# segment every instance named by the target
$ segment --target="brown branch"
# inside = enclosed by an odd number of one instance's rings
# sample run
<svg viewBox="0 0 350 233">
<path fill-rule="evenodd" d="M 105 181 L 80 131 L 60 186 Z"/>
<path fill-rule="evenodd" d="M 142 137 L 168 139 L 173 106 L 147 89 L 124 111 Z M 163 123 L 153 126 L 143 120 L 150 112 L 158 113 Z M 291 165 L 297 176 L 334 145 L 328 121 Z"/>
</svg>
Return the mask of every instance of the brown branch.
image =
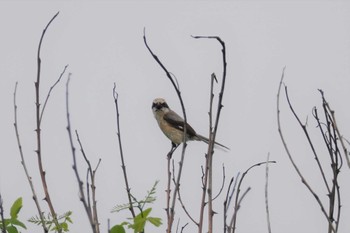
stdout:
<svg viewBox="0 0 350 233">
<path fill-rule="evenodd" d="M 61 79 L 63 76 L 68 66 L 69 65 L 66 65 L 61 73 L 59 77 L 56 81 L 50 88 L 47 95 L 42 109 L 40 115 L 40 121 L 39 119 L 40 123 L 41 123 L 43 115 L 44 112 L 48 101 L 51 94 L 51 93 L 55 87 L 61 80 Z"/>
<path fill-rule="evenodd" d="M 195 219 L 191 216 L 186 207 L 184 203 L 183 202 L 181 194 L 181 189 L 179 189 L 178 194 L 178 199 L 181 205 L 181 206 L 185 213 L 188 217 L 194 224 L 198 226 L 199 224 L 199 223 L 195 221 Z M 173 162 L 172 165 L 172 173 L 175 174 L 175 167 Z M 176 184 L 175 175 L 174 177 L 173 175 L 173 182 L 175 186 Z"/>
<path fill-rule="evenodd" d="M 0 213 L 1 227 L 2 225 L 1 231 L 2 233 L 6 233 L 6 228 L 4 215 L 3 202 L 2 197 L 0 192 Z"/>
<path fill-rule="evenodd" d="M 77 140 L 80 147 L 80 150 L 88 166 L 87 172 L 89 177 L 91 181 L 91 186 L 92 197 L 91 197 L 93 205 L 91 210 L 90 198 L 89 189 L 89 185 L 87 185 L 87 197 L 88 203 L 87 205 L 89 209 L 89 214 L 92 216 L 88 219 L 92 219 L 92 223 L 90 223 L 93 228 L 93 232 L 95 233 L 99 233 L 100 232 L 98 218 L 97 207 L 96 194 L 95 175 L 101 161 L 101 159 L 99 159 L 99 161 L 95 169 L 93 170 L 90 162 L 86 155 L 85 151 L 84 150 L 78 133 L 76 129 L 75 131 Z"/>
<path fill-rule="evenodd" d="M 280 117 L 280 103 L 279 105 L 280 99 L 280 94 L 285 72 L 285 67 L 284 67 L 280 81 L 277 94 L 277 117 L 278 131 L 283 145 L 289 159 L 292 164 L 295 171 L 296 171 L 302 182 L 314 197 L 320 207 L 322 212 L 331 226 L 333 232 L 336 232 L 329 218 L 328 214 L 327 214 L 323 205 L 320 199 L 316 193 L 314 191 L 306 180 L 296 164 L 288 147 L 287 143 L 284 138 L 282 131 Z"/>
<path fill-rule="evenodd" d="M 322 97 L 324 108 L 328 110 L 329 111 L 331 116 L 332 122 L 333 127 L 336 132 L 336 135 L 338 135 L 338 138 L 341 144 L 344 154 L 345 157 L 349 168 L 350 168 L 350 155 L 348 150 L 346 146 L 345 145 L 344 140 L 348 142 L 349 146 L 350 145 L 349 141 L 346 140 L 341 134 L 338 126 L 336 120 L 335 115 L 335 111 L 331 109 L 330 105 L 329 104 L 325 99 L 322 91 L 320 90 Z"/>
<path fill-rule="evenodd" d="M 326 123 L 328 132 L 328 136 L 329 140 L 325 140 L 325 143 L 328 149 L 331 162 L 331 167 L 333 174 L 332 181 L 332 185 L 331 192 L 328 193 L 329 201 L 329 216 L 331 221 L 335 221 L 335 225 L 336 233 L 338 230 L 341 212 L 341 200 L 340 189 L 338 181 L 338 176 L 342 167 L 343 162 L 340 149 L 338 145 L 338 141 L 341 140 L 341 135 L 340 137 L 339 132 L 335 119 L 335 111 L 331 110 L 328 103 L 325 98 L 322 90 L 318 90 L 321 93 L 323 110 L 325 114 Z M 336 219 L 334 219 L 334 212 L 337 207 Z M 319 119 L 317 119 L 318 125 L 321 127 Z M 329 225 L 329 232 L 331 232 L 331 228 Z"/>
<path fill-rule="evenodd" d="M 166 198 L 166 213 L 168 221 L 169 221 L 170 217 L 170 209 L 171 191 L 171 178 L 172 174 L 170 170 L 171 158 L 171 156 L 167 156 L 167 181 Z"/>
<path fill-rule="evenodd" d="M 19 128 L 18 130 L 17 110 L 17 105 L 16 101 L 17 87 L 18 83 L 16 82 L 15 86 L 14 95 L 14 100 L 14 126 L 17 142 L 18 147 L 22 165 L 29 184 L 33 196 L 32 197 L 35 203 L 39 215 L 40 221 L 41 219 L 43 229 L 45 233 L 47 233 L 48 229 L 45 222 L 45 218 L 41 209 L 40 204 L 38 200 L 34 184 L 27 168 L 21 143 L 20 139 Z"/>
<path fill-rule="evenodd" d="M 267 162 L 263 162 L 257 163 L 248 168 L 242 175 L 238 182 L 237 188 L 235 201 L 234 206 L 234 211 L 229 228 L 232 232 L 235 232 L 237 222 L 237 218 L 238 210 L 240 209 L 241 203 L 246 195 L 250 190 L 250 187 L 248 187 L 246 191 L 240 197 L 241 187 L 241 186 L 245 177 L 251 169 L 262 165 L 268 163 L 277 163 L 274 161 L 265 161 Z"/>
<path fill-rule="evenodd" d="M 96 231 L 96 225 L 93 218 L 90 203 L 85 196 L 84 188 L 84 184 L 79 174 L 78 169 L 76 155 L 76 149 L 73 142 L 73 138 L 71 128 L 70 116 L 69 107 L 69 86 L 70 78 L 71 74 L 70 73 L 66 83 L 66 109 L 67 127 L 66 127 L 68 134 L 71 149 L 73 160 L 73 165 L 72 167 L 74 171 L 78 183 L 79 191 L 79 197 L 84 207 L 84 208 L 89 220 L 89 222 L 94 233 L 98 233 Z"/>
<path fill-rule="evenodd" d="M 36 128 L 35 130 L 36 134 L 37 148 L 36 150 L 38 161 L 39 170 L 45 195 L 45 199 L 49 207 L 53 220 L 58 232 L 61 233 L 62 229 L 58 222 L 56 213 L 49 193 L 48 186 L 46 179 L 46 174 L 44 170 L 42 161 L 41 138 L 41 120 L 40 122 L 41 116 L 40 92 L 41 64 L 40 51 L 41 53 L 41 46 L 46 32 L 48 28 L 53 21 L 59 13 L 58 11 L 52 18 L 46 26 L 43 31 L 40 39 L 37 54 L 37 78 L 35 84 L 35 92 L 36 100 L 35 104 L 36 108 Z"/>
<path fill-rule="evenodd" d="M 285 93 L 288 104 L 291 111 L 302 129 L 306 137 L 310 147 L 312 151 L 317 164 L 321 173 L 322 178 L 325 184 L 328 191 L 330 191 L 330 189 L 324 173 L 324 169 L 323 169 L 319 159 L 318 156 L 318 155 L 314 147 L 309 134 L 306 127 L 306 124 L 303 124 L 296 113 L 291 103 L 289 98 L 287 86 L 285 86 Z"/>
<path fill-rule="evenodd" d="M 213 198 L 212 195 L 212 182 L 213 170 L 212 163 L 214 150 L 214 146 L 216 135 L 218 128 L 221 111 L 223 106 L 222 104 L 225 87 L 226 79 L 227 68 L 226 55 L 226 49 L 224 41 L 220 37 L 216 36 L 193 36 L 193 38 L 198 39 L 213 39 L 217 40 L 220 44 L 222 48 L 222 57 L 223 69 L 221 89 L 220 90 L 218 100 L 218 104 L 215 121 L 214 128 L 212 125 L 212 107 L 214 95 L 213 92 L 213 86 L 214 80 L 217 81 L 215 74 L 213 73 L 211 77 L 211 91 L 210 95 L 209 118 L 209 130 L 210 128 L 209 139 L 207 157 L 206 167 L 208 175 L 208 177 L 205 176 L 205 185 L 208 181 L 208 188 L 205 186 L 203 192 L 208 192 L 208 228 L 209 233 L 213 233 L 213 217 L 214 213 L 212 203 Z M 204 208 L 205 194 L 202 194 L 202 199 L 200 213 L 200 226 L 198 232 L 200 233 L 202 232 L 203 214 Z"/>
<path fill-rule="evenodd" d="M 268 164 L 270 154 L 268 154 L 266 162 L 265 177 L 265 205 L 267 220 L 268 232 L 270 233 L 272 232 L 271 229 L 270 212 L 269 209 L 268 192 L 268 187 L 269 167 L 269 162 Z"/>
<path fill-rule="evenodd" d="M 220 188 L 218 192 L 213 198 L 212 201 L 213 199 L 213 201 L 219 197 L 223 190 L 225 185 L 226 176 L 225 173 L 225 168 L 223 163 L 222 167 L 223 165 L 222 170 L 223 168 L 222 175 L 222 183 Z"/>
<path fill-rule="evenodd" d="M 119 115 L 118 98 L 118 94 L 116 90 L 116 84 L 114 83 L 113 93 L 114 103 L 115 101 L 116 114 L 117 134 L 118 138 L 118 142 L 120 153 L 120 158 L 121 158 L 123 174 L 126 188 L 129 204 L 129 209 L 131 213 L 133 218 L 135 218 L 136 215 L 133 207 L 132 196 L 130 191 L 131 191 L 128 180 L 126 168 L 124 160 L 123 150 L 122 143 L 120 125 Z"/>
<path fill-rule="evenodd" d="M 179 163 L 179 169 L 176 182 L 175 189 L 173 193 L 171 206 L 169 210 L 170 214 L 168 220 L 167 233 L 170 233 L 172 228 L 175 214 L 175 206 L 179 189 L 183 166 L 185 153 L 187 144 L 186 143 L 186 137 L 184 137 L 183 140 L 183 144 L 181 156 Z M 186 111 L 184 105 L 180 90 L 177 84 L 173 78 L 171 74 L 162 63 L 159 59 L 153 52 L 149 46 L 147 42 L 145 31 L 143 37 L 145 45 L 148 50 L 154 59 L 161 67 L 172 84 L 178 96 L 181 106 L 183 114 L 184 122 L 184 135 L 186 135 L 187 131 L 186 127 L 187 123 Z M 168 155 L 173 153 L 173 151 L 171 151 Z"/>
</svg>

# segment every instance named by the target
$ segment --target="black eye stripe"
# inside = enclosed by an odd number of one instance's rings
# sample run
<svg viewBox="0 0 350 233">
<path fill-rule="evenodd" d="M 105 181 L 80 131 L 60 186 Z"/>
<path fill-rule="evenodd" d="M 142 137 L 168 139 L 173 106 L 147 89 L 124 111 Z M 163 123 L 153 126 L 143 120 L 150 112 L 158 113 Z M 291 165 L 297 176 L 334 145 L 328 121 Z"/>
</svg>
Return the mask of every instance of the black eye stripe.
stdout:
<svg viewBox="0 0 350 233">
<path fill-rule="evenodd" d="M 152 104 L 152 108 L 156 107 L 157 108 L 159 109 L 163 107 L 168 108 L 168 106 L 166 102 L 162 102 L 162 103 L 157 102 Z"/>
</svg>

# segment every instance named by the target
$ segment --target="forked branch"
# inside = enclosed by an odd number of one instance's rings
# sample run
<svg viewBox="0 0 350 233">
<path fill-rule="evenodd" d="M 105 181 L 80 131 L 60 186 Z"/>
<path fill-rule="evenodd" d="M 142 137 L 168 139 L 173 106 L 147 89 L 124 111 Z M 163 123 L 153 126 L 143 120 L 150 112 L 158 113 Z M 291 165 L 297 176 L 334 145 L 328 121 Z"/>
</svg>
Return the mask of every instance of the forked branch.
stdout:
<svg viewBox="0 0 350 233">
<path fill-rule="evenodd" d="M 289 159 L 292 164 L 295 171 L 296 171 L 302 182 L 306 187 L 315 199 L 321 209 L 321 211 L 326 218 L 328 222 L 329 228 L 329 232 L 337 233 L 337 225 L 335 228 L 333 224 L 333 219 L 329 213 L 328 214 L 324 206 L 316 192 L 314 191 L 309 183 L 301 172 L 298 166 L 295 162 L 289 149 L 286 141 L 283 134 L 281 126 L 280 113 L 280 95 L 281 89 L 283 82 L 285 69 L 284 67 L 282 74 L 278 89 L 277 96 L 277 117 L 278 131 L 283 145 Z M 322 175 L 322 179 L 323 179 L 326 185 L 328 191 L 333 190 L 328 185 L 326 179 L 324 175 L 323 169 L 318 159 L 317 153 L 316 153 L 306 129 L 306 126 L 302 124 L 294 110 L 290 101 L 288 94 L 287 87 L 285 87 L 286 96 L 290 109 L 297 120 L 299 124 L 302 128 L 306 136 L 310 146 L 312 150 Z M 338 223 L 335 224 L 338 225 Z"/>
</svg>

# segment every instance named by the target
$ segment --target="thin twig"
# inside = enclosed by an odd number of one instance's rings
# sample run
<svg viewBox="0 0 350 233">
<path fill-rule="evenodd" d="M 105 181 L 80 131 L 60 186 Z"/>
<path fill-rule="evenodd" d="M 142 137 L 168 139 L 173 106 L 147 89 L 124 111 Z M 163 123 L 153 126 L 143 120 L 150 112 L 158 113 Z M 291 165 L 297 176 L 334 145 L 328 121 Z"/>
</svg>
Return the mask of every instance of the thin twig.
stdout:
<svg viewBox="0 0 350 233">
<path fill-rule="evenodd" d="M 285 93 L 287 101 L 291 111 L 298 122 L 304 133 L 306 137 L 310 147 L 312 151 L 317 164 L 321 173 L 322 178 L 325 184 L 328 191 L 329 192 L 330 192 L 330 188 L 326 179 L 323 168 L 318 157 L 318 155 L 312 142 L 309 134 L 307 130 L 306 125 L 302 123 L 295 111 L 291 103 L 289 98 L 287 86 L 285 86 Z"/>
<path fill-rule="evenodd" d="M 2 233 L 6 233 L 6 228 L 4 215 L 3 202 L 2 197 L 0 192 L 0 210 L 1 226 L 2 226 L 1 231 Z"/>
<path fill-rule="evenodd" d="M 181 189 L 179 189 L 178 192 L 178 199 L 181 205 L 181 206 L 185 213 L 188 217 L 194 224 L 198 226 L 199 224 L 190 214 L 187 209 L 185 204 L 183 202 L 181 195 Z M 172 165 L 172 173 L 175 174 L 175 167 L 173 162 Z M 174 184 L 175 186 L 176 184 L 176 182 L 175 177 L 174 175 L 172 179 Z"/>
<path fill-rule="evenodd" d="M 184 233 L 183 232 L 185 228 L 189 223 L 187 223 L 181 227 L 181 229 L 180 233 Z"/>
<path fill-rule="evenodd" d="M 32 197 L 35 203 L 39 217 L 41 221 L 44 232 L 45 233 L 49 232 L 45 222 L 45 218 L 41 209 L 40 204 L 38 200 L 34 184 L 27 168 L 21 143 L 18 125 L 17 114 L 17 105 L 16 101 L 17 87 L 18 83 L 16 82 L 15 86 L 14 95 L 14 100 L 13 98 L 14 104 L 14 125 L 16 137 L 20 155 L 22 165 L 26 176 L 33 196 Z"/>
<path fill-rule="evenodd" d="M 171 192 L 171 178 L 172 174 L 170 170 L 171 158 L 171 156 L 167 156 L 167 181 L 166 198 L 166 213 L 168 221 L 170 218 L 170 208 Z"/>
<path fill-rule="evenodd" d="M 69 86 L 70 78 L 71 74 L 69 74 L 66 84 L 66 109 L 67 125 L 66 129 L 67 129 L 73 160 L 73 165 L 72 167 L 74 171 L 78 183 L 79 191 L 79 197 L 84 207 L 84 208 L 89 220 L 89 222 L 94 233 L 97 233 L 96 228 L 93 217 L 92 216 L 91 207 L 85 196 L 84 187 L 83 188 L 84 185 L 82 180 L 80 177 L 78 170 L 76 155 L 76 149 L 73 142 L 73 138 L 71 128 L 70 116 L 69 107 Z"/>
<path fill-rule="evenodd" d="M 267 220 L 268 232 L 271 233 L 271 226 L 270 215 L 269 208 L 268 193 L 268 189 L 269 167 L 269 162 L 268 164 L 270 154 L 268 154 L 266 162 L 265 177 L 265 204 Z"/>
<path fill-rule="evenodd" d="M 320 199 L 316 193 L 314 191 L 306 180 L 296 164 L 291 154 L 283 135 L 281 126 L 280 115 L 280 103 L 279 105 L 280 99 L 280 94 L 285 72 L 285 67 L 284 67 L 280 81 L 277 94 L 277 117 L 278 131 L 283 145 L 289 159 L 302 182 L 307 188 L 314 197 L 319 205 L 321 209 L 322 212 L 331 226 L 333 232 L 336 232 L 322 203 Z"/>
<path fill-rule="evenodd" d="M 220 37 L 216 36 L 193 36 L 193 38 L 198 39 L 213 39 L 217 40 L 220 44 L 222 48 L 222 62 L 223 66 L 222 81 L 221 88 L 219 93 L 217 110 L 216 115 L 214 127 L 212 125 L 212 113 L 213 85 L 213 81 L 215 80 L 217 81 L 215 74 L 212 75 L 211 82 L 210 105 L 209 118 L 210 130 L 208 148 L 207 158 L 208 162 L 208 190 L 207 188 L 208 196 L 208 228 L 209 233 L 213 233 L 213 213 L 214 215 L 212 204 L 212 178 L 213 174 L 212 159 L 214 151 L 214 145 L 217 132 L 219 124 L 220 117 L 223 106 L 222 104 L 225 87 L 227 70 L 226 53 L 226 49 L 224 41 Z M 198 232 L 202 233 L 202 227 L 203 219 L 200 219 L 200 226 Z M 200 216 L 203 218 L 203 214 L 204 208 L 201 208 Z M 202 194 L 202 207 L 203 205 L 203 195 Z"/>
<path fill-rule="evenodd" d="M 57 12 L 48 23 L 44 29 L 41 36 L 37 52 L 37 78 L 35 84 L 35 92 L 36 100 L 35 104 L 36 108 L 36 128 L 35 130 L 37 138 L 37 148 L 36 150 L 38 161 L 39 170 L 45 195 L 45 199 L 49 207 L 52 218 L 56 228 L 57 228 L 58 233 L 62 233 L 62 228 L 58 222 L 57 217 L 49 192 L 44 169 L 42 161 L 41 138 L 41 122 L 42 112 L 40 106 L 41 106 L 40 101 L 40 95 L 41 61 L 40 54 L 41 50 L 41 46 L 46 32 L 48 28 L 55 18 L 58 16 L 59 12 Z"/>
<path fill-rule="evenodd" d="M 213 200 L 213 201 L 219 197 L 223 190 L 224 189 L 226 177 L 225 172 L 225 167 L 223 163 L 222 167 L 223 171 L 222 172 L 222 184 L 217 194 L 214 196 L 212 200 Z"/>
<path fill-rule="evenodd" d="M 122 163 L 122 167 L 125 184 L 128 198 L 129 204 L 129 209 L 131 213 L 133 218 L 135 218 L 136 215 L 133 207 L 132 196 L 130 191 L 131 191 L 128 180 L 126 168 L 124 160 L 124 157 L 122 143 L 120 125 L 119 115 L 118 98 L 118 94 L 116 90 L 116 84 L 114 83 L 113 93 L 114 103 L 115 101 L 116 114 L 116 118 L 118 142 L 120 154 L 121 161 Z"/>
<path fill-rule="evenodd" d="M 80 147 L 80 150 L 88 166 L 88 167 L 87 171 L 91 181 L 91 189 L 92 195 L 91 199 L 93 204 L 92 205 L 92 210 L 91 208 L 90 199 L 89 188 L 87 184 L 87 192 L 88 206 L 90 210 L 89 213 L 91 214 L 91 218 L 93 222 L 94 223 L 90 225 L 94 227 L 94 228 L 93 232 L 98 233 L 100 232 L 98 218 L 97 207 L 96 194 L 95 175 L 101 161 L 101 159 L 99 159 L 99 161 L 95 169 L 93 171 L 90 161 L 87 157 L 82 145 L 79 135 L 77 130 L 75 130 L 77 140 Z"/>
<path fill-rule="evenodd" d="M 349 141 L 346 140 L 341 134 L 338 126 L 336 120 L 335 115 L 335 111 L 331 109 L 330 105 L 329 104 L 325 99 L 322 91 L 320 90 L 322 97 L 323 103 L 325 107 L 331 114 L 332 122 L 333 122 L 333 126 L 338 136 L 338 138 L 341 144 L 344 154 L 345 157 L 349 168 L 350 168 L 350 155 L 348 150 L 346 146 L 345 145 L 344 140 L 348 142 L 349 146 L 350 145 Z"/>
<path fill-rule="evenodd" d="M 241 186 L 245 177 L 248 173 L 249 171 L 255 167 L 257 167 L 267 163 L 277 163 L 274 161 L 265 161 L 267 162 L 263 162 L 257 163 L 255 164 L 250 167 L 244 172 L 239 180 L 237 187 L 236 196 L 235 200 L 234 211 L 229 228 L 233 230 L 231 231 L 234 232 L 236 228 L 237 220 L 237 216 L 239 208 L 240 210 L 241 203 L 244 198 L 249 191 L 250 191 L 250 186 L 240 197 Z"/>
<path fill-rule="evenodd" d="M 47 95 L 43 106 L 40 114 L 40 121 L 39 119 L 40 123 L 41 123 L 43 115 L 44 112 L 48 101 L 51 94 L 51 93 L 55 87 L 61 80 L 61 79 L 63 76 L 68 66 L 69 65 L 66 65 L 61 73 L 59 77 L 56 81 L 50 88 Z"/>
<path fill-rule="evenodd" d="M 179 163 L 179 169 L 176 182 L 175 189 L 173 193 L 171 205 L 170 210 L 169 208 L 170 214 L 168 220 L 167 233 L 170 233 L 173 224 L 175 213 L 175 206 L 177 198 L 178 191 L 179 189 L 182 172 L 185 154 L 187 144 L 185 140 L 186 140 L 186 137 L 183 138 L 183 143 L 181 157 Z M 145 31 L 144 29 L 144 36 L 143 34 L 144 43 L 146 47 L 154 59 L 161 67 L 172 84 L 178 96 L 181 106 L 183 114 L 184 122 L 184 135 L 186 135 L 187 131 L 186 127 L 187 123 L 186 111 L 184 105 L 180 90 L 177 84 L 173 78 L 171 74 L 162 63 L 159 59 L 153 52 L 147 43 Z"/>
</svg>

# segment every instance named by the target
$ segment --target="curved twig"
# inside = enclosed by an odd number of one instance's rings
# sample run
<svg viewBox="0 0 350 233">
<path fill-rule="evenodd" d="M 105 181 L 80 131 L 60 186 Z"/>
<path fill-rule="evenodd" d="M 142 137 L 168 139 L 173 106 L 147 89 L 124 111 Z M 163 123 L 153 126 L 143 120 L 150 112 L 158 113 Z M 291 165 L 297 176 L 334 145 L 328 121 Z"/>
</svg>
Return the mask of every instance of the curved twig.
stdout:
<svg viewBox="0 0 350 233">
<path fill-rule="evenodd" d="M 276 161 L 267 161 L 263 162 L 257 163 L 250 167 L 244 172 L 239 180 L 237 187 L 236 197 L 235 200 L 234 211 L 229 228 L 233 230 L 231 231 L 234 232 L 236 228 L 237 218 L 238 210 L 240 209 L 241 203 L 246 195 L 250 190 L 252 188 L 248 187 L 247 190 L 241 195 L 243 196 L 240 196 L 241 188 L 241 186 L 245 177 L 248 173 L 249 171 L 255 167 L 257 167 L 267 163 L 276 163 Z"/>
<path fill-rule="evenodd" d="M 169 210 L 168 210 L 170 214 L 169 213 L 168 220 L 167 233 L 170 233 L 172 228 L 175 214 L 175 206 L 179 189 L 182 172 L 184 160 L 185 153 L 187 144 L 185 140 L 187 139 L 184 136 L 183 140 L 183 144 L 181 156 L 179 163 L 179 169 L 176 182 L 175 189 L 173 194 L 171 206 Z M 144 30 L 143 39 L 146 47 L 154 59 L 161 67 L 172 84 L 176 92 L 180 102 L 183 114 L 184 122 L 184 135 L 186 135 L 187 129 L 186 130 L 187 121 L 186 112 L 180 90 L 179 89 L 177 84 L 172 77 L 171 73 L 169 72 L 159 59 L 153 52 L 149 46 L 147 42 L 145 31 L 145 28 Z"/>
<path fill-rule="evenodd" d="M 62 228 L 59 223 L 57 219 L 57 215 L 54 208 L 53 203 L 51 199 L 46 178 L 42 160 L 41 139 L 41 123 L 42 113 L 40 101 L 40 95 L 41 61 L 40 54 L 41 50 L 41 46 L 46 32 L 50 25 L 58 15 L 59 13 L 58 11 L 51 19 L 46 26 L 43 31 L 40 39 L 38 48 L 37 53 L 37 78 L 35 84 L 35 92 L 36 100 L 35 104 L 36 108 L 36 130 L 35 128 L 36 135 L 37 147 L 36 151 L 40 175 L 44 192 L 45 194 L 45 199 L 49 207 L 50 212 L 52 216 L 53 222 L 59 233 L 62 233 Z"/>
<path fill-rule="evenodd" d="M 116 90 L 116 85 L 114 82 L 113 92 L 113 96 L 115 104 L 116 112 L 116 117 L 118 142 L 120 154 L 121 161 L 122 163 L 122 167 L 125 184 L 128 198 L 129 204 L 129 209 L 131 213 L 133 218 L 135 218 L 136 215 L 133 207 L 132 196 L 130 191 L 131 191 L 128 180 L 126 168 L 124 160 L 124 158 L 121 135 L 120 124 L 119 115 L 118 98 L 118 94 Z"/>
<path fill-rule="evenodd" d="M 33 197 L 39 216 L 40 220 L 41 220 L 43 229 L 45 233 L 47 233 L 48 229 L 45 222 L 45 218 L 41 209 L 40 204 L 38 200 L 34 184 L 33 183 L 32 178 L 28 171 L 24 157 L 24 153 L 23 152 L 19 133 L 17 117 L 17 106 L 16 99 L 17 87 L 18 83 L 16 82 L 15 86 L 14 95 L 14 125 L 17 142 L 21 159 L 21 163 L 23 167 L 26 176 L 31 189 L 31 190 Z"/>
<path fill-rule="evenodd" d="M 277 94 L 277 117 L 278 131 L 283 145 L 289 159 L 302 182 L 307 188 L 314 197 L 319 205 L 321 209 L 322 212 L 326 218 L 332 228 L 332 232 L 336 232 L 322 203 L 320 199 L 316 193 L 314 191 L 306 180 L 296 164 L 291 154 L 283 135 L 281 126 L 280 115 L 280 109 L 279 104 L 280 98 L 280 94 L 285 72 L 285 67 L 284 67 L 280 81 Z"/>
<path fill-rule="evenodd" d="M 224 41 L 220 37 L 216 36 L 192 36 L 193 38 L 198 39 L 213 39 L 217 40 L 220 44 L 222 48 L 222 58 L 223 68 L 221 89 L 220 90 L 218 100 L 218 104 L 214 126 L 212 124 L 212 116 L 213 92 L 213 85 L 214 79 L 217 83 L 216 75 L 213 73 L 211 77 L 211 91 L 210 95 L 209 118 L 209 130 L 210 128 L 209 138 L 208 149 L 206 161 L 206 171 L 208 171 L 204 173 L 209 175 L 205 175 L 205 185 L 203 189 L 201 206 L 200 211 L 200 220 L 199 233 L 203 232 L 202 231 L 204 207 L 206 192 L 208 192 L 208 229 L 209 233 L 213 233 L 213 217 L 214 213 L 212 203 L 213 199 L 212 192 L 212 181 L 213 173 L 212 162 L 214 150 L 214 146 L 216 135 L 218 129 L 221 112 L 223 106 L 222 104 L 225 87 L 226 79 L 227 68 L 226 55 L 226 49 Z"/>
<path fill-rule="evenodd" d="M 43 106 L 40 114 L 40 121 L 39 119 L 40 123 L 41 123 L 43 115 L 44 112 L 48 101 L 51 94 L 51 93 L 55 87 L 61 80 L 61 79 L 63 76 L 68 66 L 69 65 L 66 65 L 61 73 L 59 77 L 56 81 L 50 88 L 47 95 Z"/>
<path fill-rule="evenodd" d="M 85 195 L 84 188 L 84 184 L 79 174 L 78 169 L 76 155 L 76 149 L 73 142 L 73 138 L 71 128 L 70 116 L 69 107 L 69 89 L 70 75 L 72 74 L 69 74 L 66 84 L 66 109 L 67 127 L 66 127 L 68 134 L 73 160 L 73 165 L 72 167 L 74 171 L 78 184 L 80 197 L 79 197 L 81 202 L 83 203 L 84 208 L 89 220 L 89 222 L 94 233 L 97 233 L 95 228 L 97 228 L 92 215 L 91 207 L 90 202 L 90 198 L 86 198 Z M 87 188 L 87 194 L 89 197 L 89 193 Z"/>
<path fill-rule="evenodd" d="M 91 216 L 92 221 L 91 226 L 94 227 L 93 232 L 95 233 L 99 233 L 100 231 L 99 226 L 97 209 L 96 192 L 95 178 L 96 172 L 100 164 L 101 160 L 100 158 L 98 162 L 95 169 L 93 171 L 90 161 L 87 157 L 84 150 L 77 130 L 75 130 L 77 140 L 80 147 L 80 150 L 88 167 L 87 172 L 87 188 L 86 186 L 87 192 L 87 199 L 88 203 L 87 204 L 89 208 L 89 213 Z M 89 189 L 89 185 L 88 180 L 90 177 L 91 183 L 90 187 Z M 92 197 L 90 197 L 90 189 L 91 188 Z M 92 201 L 92 209 L 91 207 L 90 198 Z"/>
</svg>

